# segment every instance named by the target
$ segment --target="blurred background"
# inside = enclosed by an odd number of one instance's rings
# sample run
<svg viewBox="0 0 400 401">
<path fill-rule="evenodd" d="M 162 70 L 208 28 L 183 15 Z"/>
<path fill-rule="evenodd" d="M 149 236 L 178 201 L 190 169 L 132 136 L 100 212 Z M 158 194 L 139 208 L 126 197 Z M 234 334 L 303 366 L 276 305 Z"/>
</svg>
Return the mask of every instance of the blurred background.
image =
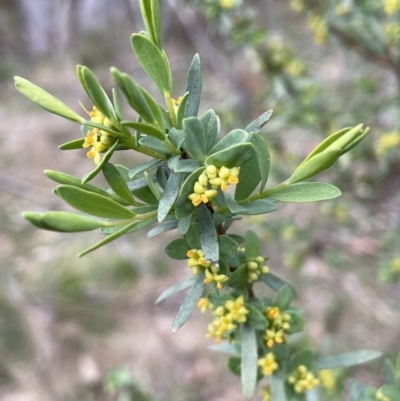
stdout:
<svg viewBox="0 0 400 401">
<path fill-rule="evenodd" d="M 112 65 L 128 73 L 156 96 L 156 90 L 141 68 L 130 47 L 129 34 L 144 29 L 136 0 L 1 0 L 0 5 L 0 217 L 0 399 L 6 401 L 92 401 L 242 400 L 239 380 L 225 369 L 225 356 L 207 349 L 211 342 L 205 339 L 209 317 L 195 312 L 189 322 L 174 335 L 169 328 L 185 294 L 178 295 L 159 305 L 153 305 L 158 295 L 172 283 L 191 274 L 185 262 L 171 262 L 160 249 L 177 234 L 171 232 L 148 241 L 145 231 L 129 235 L 79 260 L 75 254 L 102 238 L 98 233 L 66 235 L 36 229 L 20 217 L 22 210 L 67 210 L 51 192 L 55 185 L 41 173 L 47 168 L 81 176 L 92 168 L 92 161 L 85 157 L 85 151 L 61 152 L 56 146 L 80 136 L 79 127 L 37 108 L 14 90 L 13 75 L 22 76 L 42 87 L 82 114 L 78 101 L 91 108 L 75 74 L 76 63 L 91 67 L 107 91 L 113 88 L 108 69 Z M 332 201 L 309 204 L 280 204 L 275 214 L 244 219 L 233 228 L 242 235 L 248 227 L 261 235 L 271 271 L 293 284 L 298 291 L 297 305 L 305 308 L 308 325 L 306 335 L 294 338 L 295 344 L 307 344 L 323 356 L 362 348 L 379 349 L 392 358 L 400 351 L 400 191 L 400 5 L 389 8 L 384 0 L 337 1 L 333 2 L 265 0 L 163 0 L 162 4 L 165 47 L 171 62 L 177 97 L 184 93 L 188 68 L 194 53 L 200 52 L 203 68 L 203 95 L 201 113 L 213 107 L 221 118 L 224 133 L 247 124 L 267 109 L 274 109 L 273 119 L 261 130 L 271 148 L 272 168 L 270 184 L 286 179 L 312 148 L 331 132 L 362 122 L 371 127 L 371 135 L 318 179 L 340 186 L 344 196 Z M 380 362 L 348 372 L 334 372 L 324 384 L 325 400 L 347 400 L 347 389 L 354 378 L 377 388 L 383 384 Z M 119 152 L 116 159 L 130 168 L 146 159 Z"/>
</svg>

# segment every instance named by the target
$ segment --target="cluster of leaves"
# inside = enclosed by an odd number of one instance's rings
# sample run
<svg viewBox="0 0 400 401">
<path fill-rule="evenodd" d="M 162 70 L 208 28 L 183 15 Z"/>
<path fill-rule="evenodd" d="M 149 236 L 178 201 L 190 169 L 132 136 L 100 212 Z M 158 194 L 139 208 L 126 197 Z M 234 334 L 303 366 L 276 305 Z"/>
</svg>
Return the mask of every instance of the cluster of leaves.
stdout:
<svg viewBox="0 0 400 401">
<path fill-rule="evenodd" d="M 400 353 L 397 358 L 396 364 L 395 365 L 389 357 L 384 360 L 383 371 L 383 377 L 385 381 L 385 384 L 379 388 L 376 388 L 369 386 L 368 387 L 357 381 L 352 383 L 350 391 L 351 401 L 392 401 L 400 399 Z"/>
<path fill-rule="evenodd" d="M 286 336 L 304 330 L 305 322 L 299 309 L 290 305 L 295 292 L 262 264 L 265 260 L 261 255 L 261 244 L 257 234 L 249 230 L 244 237 L 227 233 L 234 222 L 247 215 L 261 215 L 275 211 L 277 202 L 310 202 L 335 198 L 341 194 L 339 189 L 327 183 L 304 181 L 331 167 L 337 159 L 358 144 L 369 132 L 360 125 L 342 129 L 329 136 L 311 152 L 285 181 L 266 190 L 270 167 L 268 144 L 260 133 L 261 129 L 270 119 L 272 112 L 268 110 L 244 129 L 234 129 L 222 138 L 219 118 L 211 109 L 198 118 L 202 86 L 200 56 L 194 57 L 188 73 L 187 92 L 177 100 L 172 99 L 173 83 L 169 60 L 162 46 L 160 7 L 158 0 L 141 0 L 140 6 L 147 31 L 131 36 L 132 48 L 143 68 L 165 99 L 165 107 L 127 74 L 111 67 L 111 74 L 115 84 L 137 115 L 136 121 L 124 119 L 117 90 L 112 91 L 112 101 L 88 67 L 78 66 L 78 78 L 95 108 L 87 121 L 63 103 L 42 89 L 22 78 L 16 76 L 16 87 L 24 95 L 44 109 L 80 124 L 83 137 L 62 145 L 61 149 L 68 150 L 91 146 L 89 157 L 95 156 L 96 167 L 80 179 L 61 172 L 46 170 L 45 175 L 59 184 L 54 193 L 75 209 L 91 216 L 61 211 L 41 212 L 24 212 L 24 217 L 40 228 L 64 232 L 92 231 L 98 228 L 105 238 L 82 252 L 81 256 L 113 241 L 124 234 L 143 229 L 157 223 L 146 235 L 152 237 L 176 228 L 182 237 L 169 243 L 164 250 L 170 257 L 180 260 L 190 258 L 195 265 L 194 277 L 175 284 L 160 296 L 159 301 L 190 287 L 173 323 L 174 332 L 187 321 L 203 294 L 207 294 L 203 301 L 221 317 L 232 319 L 219 338 L 230 340 L 233 349 L 241 355 L 228 360 L 230 369 L 241 376 L 245 396 L 250 399 L 261 376 L 258 367 L 263 357 L 273 359 L 276 366 L 271 372 L 271 388 L 273 399 L 301 400 L 308 387 L 294 386 L 305 374 L 310 385 L 313 370 L 358 364 L 380 356 L 380 352 L 364 351 L 318 360 L 307 350 L 295 355 L 286 344 Z M 109 162 L 116 151 L 132 150 L 150 156 L 150 160 L 131 168 Z M 263 281 L 277 293 L 275 299 L 257 297 L 252 284 Z M 105 190 L 89 183 L 94 177 L 102 173 L 110 188 Z M 234 194 L 226 191 L 228 184 L 235 185 Z M 281 314 L 288 322 L 275 322 Z M 229 309 L 230 317 L 223 315 Z"/>
</svg>

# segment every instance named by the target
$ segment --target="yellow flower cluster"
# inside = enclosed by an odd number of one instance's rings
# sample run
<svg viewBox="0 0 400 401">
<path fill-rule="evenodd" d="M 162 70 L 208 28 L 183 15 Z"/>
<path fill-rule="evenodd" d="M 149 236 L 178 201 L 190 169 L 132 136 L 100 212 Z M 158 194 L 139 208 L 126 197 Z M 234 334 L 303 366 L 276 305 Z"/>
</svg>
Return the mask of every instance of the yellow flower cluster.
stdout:
<svg viewBox="0 0 400 401">
<path fill-rule="evenodd" d="M 322 386 L 329 392 L 334 392 L 336 388 L 336 381 L 335 376 L 332 371 L 333 370 L 328 369 L 324 369 L 319 371 L 318 375 Z"/>
<path fill-rule="evenodd" d="M 105 131 L 97 128 L 93 128 L 92 130 L 88 131 L 86 135 L 85 140 L 82 146 L 85 148 L 92 147 L 87 154 L 87 158 L 93 158 L 96 165 L 100 163 L 100 153 L 106 152 L 115 142 L 117 140 Z M 89 114 L 91 118 L 90 121 L 95 123 L 104 125 L 108 127 L 112 127 L 111 122 L 98 110 L 96 106 L 93 106 L 93 110 Z"/>
<path fill-rule="evenodd" d="M 380 389 L 376 392 L 375 396 L 376 400 L 379 401 L 393 401 L 392 399 L 384 395 Z"/>
<path fill-rule="evenodd" d="M 218 274 L 219 269 L 216 265 L 205 259 L 204 254 L 202 250 L 191 249 L 187 253 L 188 258 L 189 256 L 188 265 L 192 270 L 193 274 L 198 275 L 204 271 L 206 277 L 204 281 L 207 284 L 211 282 L 217 282 L 217 288 L 221 289 L 224 282 L 228 280 L 227 276 L 223 274 Z"/>
<path fill-rule="evenodd" d="M 384 29 L 385 33 L 389 46 L 396 46 L 400 41 L 400 24 L 396 22 L 397 23 L 388 23 L 384 25 Z"/>
<path fill-rule="evenodd" d="M 224 306 L 220 306 L 213 310 L 214 319 L 212 323 L 208 325 L 208 333 L 205 337 L 210 338 L 215 337 L 215 342 L 219 343 L 223 340 L 227 339 L 227 334 L 237 328 L 237 324 L 246 322 L 247 316 L 246 316 L 249 312 L 244 305 L 244 298 L 243 295 L 234 300 L 230 300 L 226 301 Z M 202 297 L 197 306 L 203 311 L 210 307 L 213 308 L 212 304 L 207 304 Z"/>
<path fill-rule="evenodd" d="M 391 262 L 390 267 L 391 271 L 395 273 L 400 272 L 400 257 L 395 257 Z"/>
<path fill-rule="evenodd" d="M 235 167 L 230 169 L 226 167 L 217 168 L 217 166 L 209 165 L 199 177 L 194 186 L 194 192 L 188 196 L 194 206 L 198 206 L 202 203 L 207 203 L 218 194 L 217 189 L 220 188 L 224 191 L 226 191 L 228 185 L 233 185 L 238 183 L 239 168 Z"/>
<path fill-rule="evenodd" d="M 267 329 L 263 338 L 266 342 L 266 344 L 270 349 L 275 343 L 280 344 L 284 342 L 285 331 L 289 330 L 290 326 L 289 322 L 292 317 L 288 314 L 282 314 L 279 308 L 274 306 L 275 307 L 269 307 L 266 312 L 266 316 L 269 322 L 269 325 Z"/>
<path fill-rule="evenodd" d="M 301 76 L 304 72 L 305 70 L 304 65 L 300 60 L 294 59 L 288 63 L 286 64 L 285 69 L 286 73 L 293 77 L 297 77 Z"/>
<path fill-rule="evenodd" d="M 249 271 L 248 276 L 250 281 L 254 281 L 258 280 L 259 276 L 262 274 L 268 274 L 269 270 L 268 266 L 264 265 L 265 259 L 261 256 L 259 256 L 253 260 L 248 262 L 247 264 L 248 270 Z"/>
<path fill-rule="evenodd" d="M 220 0 L 220 6 L 224 9 L 230 9 L 234 6 L 235 2 L 235 0 Z"/>
<path fill-rule="evenodd" d="M 400 0 L 385 0 L 384 3 L 384 11 L 386 15 L 393 15 L 400 11 Z"/>
<path fill-rule="evenodd" d="M 310 14 L 308 18 L 308 22 L 310 27 L 313 32 L 314 36 L 314 40 L 316 44 L 322 45 L 322 44 L 326 43 L 328 36 L 328 30 L 326 22 L 324 18 L 316 15 Z"/>
<path fill-rule="evenodd" d="M 304 4 L 302 0 L 291 0 L 291 1 L 290 5 L 293 11 L 294 10 L 296 12 L 300 12 L 304 10 Z"/>
<path fill-rule="evenodd" d="M 271 375 L 274 371 L 278 369 L 278 364 L 275 359 L 275 355 L 271 352 L 270 352 L 263 358 L 258 359 L 258 366 L 260 366 L 262 370 L 263 376 L 267 376 Z"/>
<path fill-rule="evenodd" d="M 319 379 L 315 377 L 313 373 L 308 370 L 306 366 L 300 364 L 289 376 L 287 380 L 289 384 L 293 385 L 294 391 L 297 393 L 303 393 L 310 390 L 316 386 L 320 384 Z"/>
<path fill-rule="evenodd" d="M 393 131 L 382 135 L 377 142 L 375 146 L 375 150 L 378 157 L 382 157 L 383 156 L 391 149 L 400 146 L 400 133 L 395 131 Z"/>
</svg>

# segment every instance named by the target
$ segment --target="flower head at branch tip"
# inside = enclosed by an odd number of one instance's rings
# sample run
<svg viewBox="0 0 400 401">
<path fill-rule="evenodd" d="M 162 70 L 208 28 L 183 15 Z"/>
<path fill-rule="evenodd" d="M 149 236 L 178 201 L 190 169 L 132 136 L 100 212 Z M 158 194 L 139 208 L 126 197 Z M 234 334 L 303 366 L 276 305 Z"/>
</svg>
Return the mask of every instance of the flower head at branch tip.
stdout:
<svg viewBox="0 0 400 401">
<path fill-rule="evenodd" d="M 264 358 L 262 358 L 258 359 L 258 365 L 261 369 L 264 376 L 268 376 L 272 374 L 275 370 L 277 370 L 279 366 L 275 359 L 275 355 L 271 352 L 268 352 Z"/>
<path fill-rule="evenodd" d="M 250 283 L 258 280 L 260 275 L 263 274 L 268 274 L 269 272 L 269 267 L 264 264 L 265 260 L 262 256 L 257 256 L 254 260 L 250 260 L 247 264 L 248 270 L 248 282 Z"/>
<path fill-rule="evenodd" d="M 387 15 L 393 15 L 400 11 L 400 0 L 385 0 L 384 3 L 384 13 Z"/>
<path fill-rule="evenodd" d="M 87 131 L 84 143 L 83 143 L 82 147 L 85 148 L 92 147 L 87 154 L 87 158 L 93 158 L 96 165 L 100 163 L 100 154 L 105 152 L 115 143 L 116 139 L 107 132 L 98 128 L 93 128 Z M 111 122 L 98 110 L 96 106 L 93 106 L 93 110 L 89 114 L 91 118 L 90 121 L 95 123 L 104 125 L 111 128 Z"/>
<path fill-rule="evenodd" d="M 203 203 L 208 203 L 213 198 L 217 196 L 219 187 L 223 191 L 227 190 L 228 185 L 234 185 L 238 183 L 239 168 L 235 167 L 229 169 L 226 167 L 217 168 L 216 166 L 210 165 L 206 167 L 206 168 L 195 183 L 193 189 L 194 192 L 188 196 L 188 199 L 192 201 L 192 204 L 196 207 Z"/>
<path fill-rule="evenodd" d="M 315 377 L 313 373 L 308 370 L 306 366 L 300 365 L 289 375 L 287 379 L 288 383 L 292 385 L 295 392 L 299 394 L 310 390 L 315 387 L 319 385 L 320 383 L 319 379 Z"/>
</svg>

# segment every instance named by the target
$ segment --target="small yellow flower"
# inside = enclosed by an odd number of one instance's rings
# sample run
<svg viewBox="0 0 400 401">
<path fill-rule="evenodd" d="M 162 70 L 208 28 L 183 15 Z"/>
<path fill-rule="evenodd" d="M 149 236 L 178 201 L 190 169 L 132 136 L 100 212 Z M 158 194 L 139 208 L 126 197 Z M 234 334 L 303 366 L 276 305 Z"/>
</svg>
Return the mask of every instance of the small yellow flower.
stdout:
<svg viewBox="0 0 400 401">
<path fill-rule="evenodd" d="M 375 399 L 378 401 L 393 401 L 392 399 L 384 395 L 382 391 L 381 390 L 380 388 L 376 393 L 375 395 Z"/>
<path fill-rule="evenodd" d="M 292 59 L 285 67 L 285 71 L 290 75 L 294 77 L 298 77 L 302 75 L 304 73 L 305 69 L 303 64 L 300 60 Z"/>
<path fill-rule="evenodd" d="M 385 0 L 384 3 L 384 13 L 387 15 L 393 15 L 400 11 L 400 0 Z"/>
<path fill-rule="evenodd" d="M 183 96 L 180 96 L 176 99 L 172 99 L 171 98 L 174 109 L 175 113 L 177 113 L 182 100 Z"/>
<path fill-rule="evenodd" d="M 280 315 L 280 311 L 278 307 L 269 307 L 266 314 L 268 319 L 273 319 L 271 320 L 278 318 Z"/>
<path fill-rule="evenodd" d="M 321 45 L 325 43 L 326 43 L 328 36 L 328 30 L 326 22 L 324 18 L 316 15 L 310 14 L 308 18 L 309 25 L 314 34 L 314 40 L 317 44 Z"/>
<path fill-rule="evenodd" d="M 268 376 L 272 374 L 275 370 L 277 370 L 279 366 L 275 359 L 275 355 L 271 352 L 270 352 L 263 358 L 258 359 L 258 366 L 260 366 L 264 375 L 264 376 Z"/>
<path fill-rule="evenodd" d="M 331 392 L 335 390 L 336 388 L 336 380 L 334 375 L 330 369 L 324 369 L 319 371 L 318 375 L 322 386 L 327 390 Z"/>
<path fill-rule="evenodd" d="M 400 147 L 400 133 L 396 131 L 392 131 L 384 134 L 380 137 L 375 146 L 375 151 L 378 157 L 382 157 L 389 151 L 394 148 L 399 147 Z"/>
<path fill-rule="evenodd" d="M 197 307 L 200 309 L 201 313 L 206 313 L 204 312 L 208 309 L 212 309 L 213 307 L 213 306 L 210 301 L 206 298 L 200 298 L 200 299 L 197 304 Z"/>
<path fill-rule="evenodd" d="M 275 329 L 267 329 L 265 334 L 264 337 L 267 347 L 272 348 L 275 343 L 280 344 L 284 343 L 284 331 L 282 330 L 275 331 Z"/>
<path fill-rule="evenodd" d="M 93 158 L 96 165 L 100 163 L 100 154 L 105 152 L 116 142 L 116 138 L 112 137 L 105 131 L 97 128 L 93 128 L 92 130 L 87 131 L 84 143 L 83 143 L 82 147 L 85 148 L 92 147 L 87 154 L 87 158 Z M 93 106 L 93 110 L 89 114 L 91 118 L 91 122 L 104 125 L 108 127 L 112 126 L 111 122 L 100 112 L 96 106 Z"/>
<path fill-rule="evenodd" d="M 308 370 L 306 366 L 300 365 L 289 375 L 287 379 L 288 383 L 292 385 L 295 392 L 299 394 L 310 390 L 320 384 L 320 380 L 314 376 L 314 374 Z"/>
<path fill-rule="evenodd" d="M 220 0 L 220 6 L 224 9 L 230 9 L 234 6 L 235 2 L 235 0 Z"/>
<path fill-rule="evenodd" d="M 262 397 L 262 401 L 272 401 L 271 394 L 271 389 L 269 385 L 264 387 L 263 386 L 263 390 L 258 394 Z"/>
</svg>

